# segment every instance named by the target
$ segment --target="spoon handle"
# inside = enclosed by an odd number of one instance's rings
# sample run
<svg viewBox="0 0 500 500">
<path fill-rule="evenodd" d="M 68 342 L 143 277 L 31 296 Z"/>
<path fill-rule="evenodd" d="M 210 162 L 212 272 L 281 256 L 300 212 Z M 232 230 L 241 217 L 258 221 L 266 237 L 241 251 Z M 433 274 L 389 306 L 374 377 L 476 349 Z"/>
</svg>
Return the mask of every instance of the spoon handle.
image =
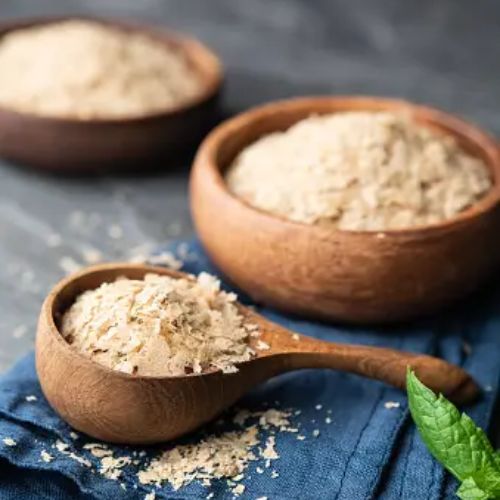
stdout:
<svg viewBox="0 0 500 500">
<path fill-rule="evenodd" d="M 412 367 L 422 382 L 436 392 L 441 393 L 458 404 L 469 402 L 476 398 L 480 392 L 479 387 L 470 375 L 460 367 L 435 357 L 422 354 L 416 354 L 392 349 L 359 345 L 340 344 L 317 340 L 306 336 L 288 335 L 288 339 L 284 342 L 283 333 L 276 332 L 280 338 L 279 352 L 269 354 L 283 354 L 284 370 L 290 370 L 304 368 L 328 368 L 353 373 L 384 382 L 402 389 L 406 387 L 406 371 L 408 366 Z"/>
</svg>

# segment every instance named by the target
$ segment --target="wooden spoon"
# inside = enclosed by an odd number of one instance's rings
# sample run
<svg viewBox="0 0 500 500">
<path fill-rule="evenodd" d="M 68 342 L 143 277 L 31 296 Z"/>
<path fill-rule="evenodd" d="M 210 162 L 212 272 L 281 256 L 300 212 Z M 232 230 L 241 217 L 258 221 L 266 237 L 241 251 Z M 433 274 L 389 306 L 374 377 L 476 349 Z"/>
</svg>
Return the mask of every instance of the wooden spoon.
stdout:
<svg viewBox="0 0 500 500">
<path fill-rule="evenodd" d="M 121 276 L 139 280 L 150 272 L 177 277 L 187 277 L 183 273 L 156 267 L 132 264 L 106 264 L 88 268 L 63 280 L 49 294 L 43 305 L 39 321 L 36 345 L 36 365 L 43 392 L 54 409 L 73 427 L 96 438 L 117 443 L 150 443 L 164 441 L 184 435 L 214 418 L 255 386 L 276 375 L 293 370 L 305 368 L 329 368 L 353 373 L 378 380 L 404 389 L 406 368 L 411 366 L 426 385 L 459 403 L 469 402 L 478 394 L 479 388 L 472 378 L 461 368 L 434 357 L 375 347 L 331 343 L 299 335 L 269 321 L 247 308 L 239 306 L 246 320 L 259 326 L 261 337 L 250 342 L 262 341 L 270 345 L 268 350 L 257 350 L 256 359 L 240 364 L 238 373 L 226 374 L 215 370 L 207 373 L 168 377 L 135 376 L 111 370 L 98 364 L 71 348 L 60 333 L 57 326 L 58 318 L 80 293 Z"/>
</svg>

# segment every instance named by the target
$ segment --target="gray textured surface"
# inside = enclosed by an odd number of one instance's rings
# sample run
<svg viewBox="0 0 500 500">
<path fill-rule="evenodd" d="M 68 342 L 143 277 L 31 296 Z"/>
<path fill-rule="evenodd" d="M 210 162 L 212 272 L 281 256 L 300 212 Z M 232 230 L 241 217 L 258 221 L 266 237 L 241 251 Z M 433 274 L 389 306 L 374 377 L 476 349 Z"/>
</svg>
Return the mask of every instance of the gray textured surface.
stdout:
<svg viewBox="0 0 500 500">
<path fill-rule="evenodd" d="M 500 100 L 500 45 L 499 34 L 500 4 L 494 1 L 424 0 L 406 1 L 298 0 L 58 0 L 1 0 L 0 17 L 4 19 L 26 15 L 77 13 L 114 15 L 139 18 L 191 32 L 209 44 L 221 55 L 228 71 L 224 106 L 226 113 L 234 113 L 254 104 L 286 96 L 320 93 L 358 93 L 400 96 L 436 105 L 469 117 L 499 135 L 500 127 L 496 106 Z M 0 370 L 32 346 L 37 315 L 46 290 L 63 275 L 59 262 L 64 255 L 81 260 L 80 250 L 84 244 L 99 248 L 107 258 L 122 258 L 131 248 L 147 241 L 154 243 L 191 232 L 185 185 L 190 161 L 182 161 L 171 171 L 155 175 L 66 179 L 38 175 L 0 161 L 0 296 Z M 44 236 L 51 232 L 62 234 L 64 241 L 59 248 L 48 248 Z M 124 238 L 112 239 L 106 232 L 114 222 L 124 228 Z M 74 212 L 84 212 L 84 224 L 75 224 L 80 216 Z"/>
</svg>

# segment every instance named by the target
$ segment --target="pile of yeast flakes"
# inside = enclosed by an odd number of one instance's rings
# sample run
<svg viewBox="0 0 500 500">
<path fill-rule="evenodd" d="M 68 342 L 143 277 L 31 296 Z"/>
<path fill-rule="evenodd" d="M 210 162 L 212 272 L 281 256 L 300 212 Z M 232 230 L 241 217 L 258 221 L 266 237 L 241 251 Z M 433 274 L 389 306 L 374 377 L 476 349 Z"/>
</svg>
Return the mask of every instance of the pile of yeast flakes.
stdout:
<svg viewBox="0 0 500 500">
<path fill-rule="evenodd" d="M 449 219 L 471 206 L 489 190 L 492 184 L 488 168 L 479 158 L 473 157 L 463 150 L 451 135 L 444 135 L 416 123 L 406 116 L 382 112 L 347 112 L 318 116 L 312 116 L 297 123 L 287 130 L 266 135 L 242 150 L 229 168 L 226 178 L 230 190 L 253 206 L 278 216 L 298 222 L 310 224 L 327 224 L 342 230 L 378 231 L 432 224 Z"/>
<path fill-rule="evenodd" d="M 235 364 L 251 359 L 254 353 L 249 344 L 250 337 L 259 335 L 255 325 L 245 323 L 236 306 L 236 294 L 220 291 L 220 281 L 206 273 L 201 273 L 196 279 L 178 278 L 148 273 L 143 280 L 119 279 L 110 283 L 104 283 L 96 289 L 87 291 L 80 295 L 62 317 L 60 328 L 62 334 L 71 346 L 97 362 L 112 369 L 132 374 L 155 376 L 169 376 L 199 373 L 212 368 L 220 369 L 227 373 L 237 371 Z"/>
<path fill-rule="evenodd" d="M 47 116 L 85 119 L 128 118 L 159 112 L 172 108 L 191 99 L 200 93 L 201 81 L 181 52 L 151 37 L 135 31 L 126 31 L 88 20 L 69 20 L 16 30 L 8 33 L 0 39 L 0 105 L 10 109 Z"/>
</svg>

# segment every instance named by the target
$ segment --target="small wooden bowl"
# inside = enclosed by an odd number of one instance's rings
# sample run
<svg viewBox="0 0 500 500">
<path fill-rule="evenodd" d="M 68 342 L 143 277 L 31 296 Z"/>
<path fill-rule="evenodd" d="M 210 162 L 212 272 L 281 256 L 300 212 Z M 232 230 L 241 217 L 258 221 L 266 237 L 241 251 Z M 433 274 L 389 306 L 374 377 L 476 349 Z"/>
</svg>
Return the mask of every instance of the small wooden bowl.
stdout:
<svg viewBox="0 0 500 500">
<path fill-rule="evenodd" d="M 289 312 L 330 320 L 340 320 L 359 323 L 400 321 L 431 313 L 477 288 L 499 267 L 500 219 L 500 154 L 493 139 L 474 126 L 441 111 L 403 101 L 368 97 L 318 97 L 282 101 L 256 108 L 227 121 L 212 131 L 202 144 L 195 159 L 190 181 L 191 207 L 195 226 L 208 253 L 218 267 L 238 286 L 255 300 Z M 452 134 L 466 150 L 483 159 L 491 170 L 494 185 L 487 195 L 472 207 L 451 220 L 438 224 L 408 229 L 377 232 L 352 232 L 288 221 L 252 207 L 229 192 L 223 177 L 225 169 L 243 148 L 265 134 L 284 129 L 312 114 L 323 114 L 352 110 L 404 112 L 423 125 Z"/>
<path fill-rule="evenodd" d="M 51 117 L 21 112 L 0 107 L 0 155 L 15 162 L 53 171 L 78 173 L 105 170 L 127 169 L 148 161 L 156 161 L 164 159 L 199 139 L 209 125 L 214 113 L 222 82 L 222 69 L 220 61 L 212 51 L 195 39 L 169 32 L 157 27 L 113 20 L 79 16 L 75 17 L 55 17 L 19 20 L 0 24 L 0 36 L 18 29 L 75 19 L 88 20 L 129 32 L 141 32 L 183 52 L 188 61 L 203 83 L 201 92 L 194 98 L 176 107 L 138 117 L 111 119 L 85 119 Z"/>
</svg>

